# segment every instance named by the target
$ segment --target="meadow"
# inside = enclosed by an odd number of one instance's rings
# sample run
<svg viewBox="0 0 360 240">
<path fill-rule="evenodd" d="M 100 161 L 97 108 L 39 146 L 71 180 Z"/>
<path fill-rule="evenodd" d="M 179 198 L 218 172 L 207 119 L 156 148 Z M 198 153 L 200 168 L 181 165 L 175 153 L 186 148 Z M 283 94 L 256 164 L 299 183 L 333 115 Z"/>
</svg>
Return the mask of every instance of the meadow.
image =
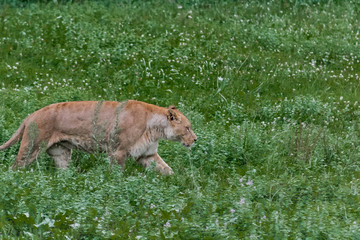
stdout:
<svg viewBox="0 0 360 240">
<path fill-rule="evenodd" d="M 174 142 L 161 141 L 158 152 L 176 173 L 171 176 L 163 176 L 151 169 L 144 169 L 130 158 L 124 169 L 109 164 L 109 159 L 104 154 L 91 154 L 75 151 L 69 170 L 57 170 L 49 157 L 44 153 L 28 168 L 15 171 L 9 169 L 15 159 L 19 144 L 0 153 L 0 239 L 360 239 L 360 78 L 360 56 L 359 37 L 360 1 L 275 0 L 263 1 L 74 1 L 30 1 L 2 0 L 0 6 L 0 143 L 7 141 L 27 115 L 51 103 L 84 100 L 116 100 L 135 99 L 166 107 L 173 104 L 189 118 L 198 137 L 196 144 L 189 150 Z"/>
</svg>

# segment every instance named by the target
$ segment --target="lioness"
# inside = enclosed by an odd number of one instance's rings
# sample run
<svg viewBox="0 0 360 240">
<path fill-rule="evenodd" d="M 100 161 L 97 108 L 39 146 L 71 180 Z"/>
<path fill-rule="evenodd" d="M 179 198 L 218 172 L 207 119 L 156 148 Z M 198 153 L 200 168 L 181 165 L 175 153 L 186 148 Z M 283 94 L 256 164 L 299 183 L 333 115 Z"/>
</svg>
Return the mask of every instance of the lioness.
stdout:
<svg viewBox="0 0 360 240">
<path fill-rule="evenodd" d="M 153 161 L 157 170 L 166 175 L 173 174 L 172 170 L 157 153 L 159 139 L 164 139 L 176 141 L 181 141 L 184 146 L 190 147 L 197 139 L 187 118 L 173 106 L 165 108 L 134 100 L 124 102 L 106 101 L 87 101 L 58 103 L 47 106 L 29 115 L 10 139 L 0 147 L 0 150 L 7 149 L 22 138 L 20 148 L 15 162 L 12 167 L 14 169 L 31 164 L 37 157 L 41 149 L 45 148 L 47 153 L 53 158 L 57 167 L 66 169 L 71 159 L 72 148 L 79 149 L 90 153 L 99 151 L 107 154 L 111 160 L 114 160 L 123 167 L 127 157 L 132 156 L 139 163 L 145 167 L 149 167 Z"/>
</svg>

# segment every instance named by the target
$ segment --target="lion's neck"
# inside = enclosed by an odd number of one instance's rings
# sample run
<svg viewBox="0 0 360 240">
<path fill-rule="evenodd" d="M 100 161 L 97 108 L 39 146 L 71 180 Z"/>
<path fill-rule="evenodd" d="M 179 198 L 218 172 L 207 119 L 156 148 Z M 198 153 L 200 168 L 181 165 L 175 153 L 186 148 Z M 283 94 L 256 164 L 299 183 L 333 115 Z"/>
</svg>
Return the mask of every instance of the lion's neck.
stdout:
<svg viewBox="0 0 360 240">
<path fill-rule="evenodd" d="M 165 132 L 169 124 L 166 115 L 155 113 L 150 116 L 150 118 L 147 124 L 147 129 L 148 135 L 151 139 L 152 141 L 156 141 L 160 139 L 166 139 L 166 132 Z"/>
</svg>

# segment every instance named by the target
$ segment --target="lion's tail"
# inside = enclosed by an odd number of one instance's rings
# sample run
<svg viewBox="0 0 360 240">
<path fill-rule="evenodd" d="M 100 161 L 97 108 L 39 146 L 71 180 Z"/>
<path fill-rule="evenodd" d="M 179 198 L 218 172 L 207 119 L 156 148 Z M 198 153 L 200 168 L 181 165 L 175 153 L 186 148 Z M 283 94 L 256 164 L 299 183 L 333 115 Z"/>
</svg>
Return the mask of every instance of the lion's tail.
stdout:
<svg viewBox="0 0 360 240">
<path fill-rule="evenodd" d="M 10 147 L 20 140 L 23 135 L 25 127 L 25 121 L 24 121 L 13 135 L 7 142 L 0 146 L 0 151 L 3 150 L 4 150 Z"/>
</svg>

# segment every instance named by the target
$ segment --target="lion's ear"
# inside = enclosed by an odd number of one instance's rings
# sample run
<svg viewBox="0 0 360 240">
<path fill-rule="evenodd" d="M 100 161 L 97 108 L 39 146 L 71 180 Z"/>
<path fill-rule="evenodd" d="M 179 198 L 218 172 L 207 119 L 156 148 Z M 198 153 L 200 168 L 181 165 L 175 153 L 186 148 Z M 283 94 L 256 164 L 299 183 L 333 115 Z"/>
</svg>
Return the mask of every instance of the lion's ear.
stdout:
<svg viewBox="0 0 360 240">
<path fill-rule="evenodd" d="M 180 119 L 178 115 L 174 110 L 177 109 L 173 106 L 170 106 L 168 112 L 168 116 L 167 116 L 170 121 L 180 121 Z M 174 108 L 171 108 L 172 107 Z"/>
<path fill-rule="evenodd" d="M 177 108 L 173 105 L 171 105 L 170 104 L 169 109 L 171 109 L 175 110 Z"/>
</svg>

